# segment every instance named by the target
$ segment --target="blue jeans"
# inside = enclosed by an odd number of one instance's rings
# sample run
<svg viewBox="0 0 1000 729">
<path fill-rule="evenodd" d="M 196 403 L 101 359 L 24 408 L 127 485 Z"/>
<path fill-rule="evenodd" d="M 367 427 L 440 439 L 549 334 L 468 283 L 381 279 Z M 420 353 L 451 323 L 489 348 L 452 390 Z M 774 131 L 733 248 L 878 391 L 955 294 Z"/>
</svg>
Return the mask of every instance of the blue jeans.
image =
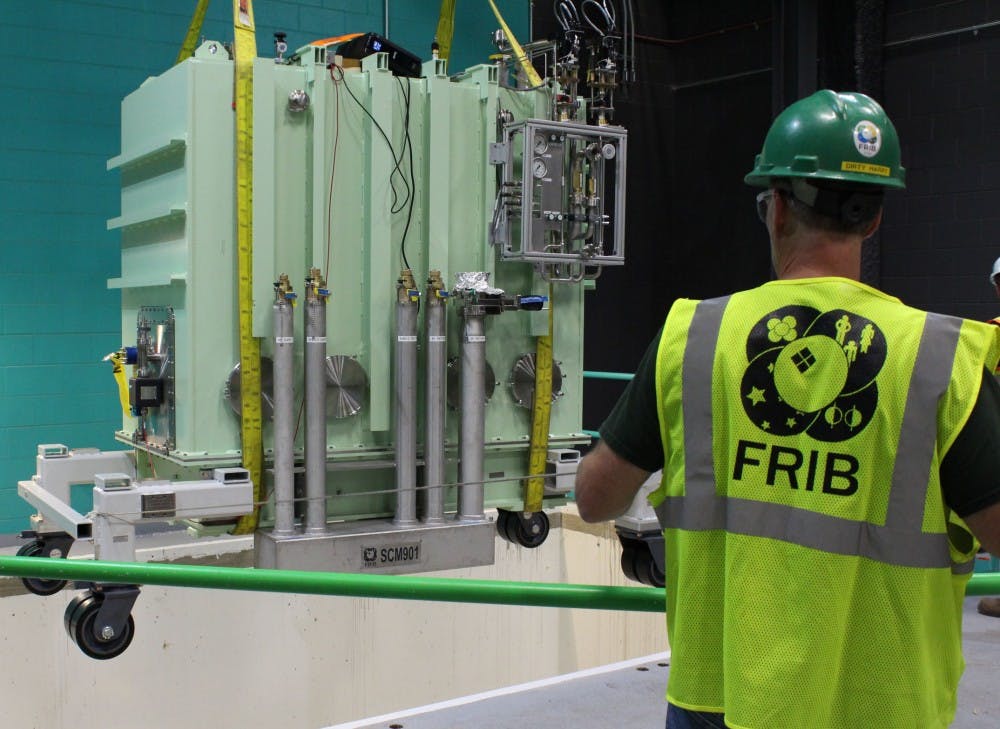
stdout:
<svg viewBox="0 0 1000 729">
<path fill-rule="evenodd" d="M 725 729 L 724 715 L 719 713 L 689 711 L 669 703 L 666 721 L 666 729 Z"/>
</svg>

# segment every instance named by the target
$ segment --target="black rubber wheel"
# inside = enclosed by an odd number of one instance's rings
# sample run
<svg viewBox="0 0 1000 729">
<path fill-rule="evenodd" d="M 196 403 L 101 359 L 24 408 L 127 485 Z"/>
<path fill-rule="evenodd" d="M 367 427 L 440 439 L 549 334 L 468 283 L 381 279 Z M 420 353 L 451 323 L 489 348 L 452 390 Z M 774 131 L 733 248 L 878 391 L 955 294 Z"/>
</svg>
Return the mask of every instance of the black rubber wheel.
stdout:
<svg viewBox="0 0 1000 729">
<path fill-rule="evenodd" d="M 28 591 L 34 594 L 42 596 L 48 596 L 59 592 L 67 585 L 67 580 L 56 580 L 37 578 L 21 578 L 22 583 Z M 44 546 L 42 542 L 36 539 L 24 544 L 17 552 L 17 556 L 44 557 Z"/>
<path fill-rule="evenodd" d="M 64 616 L 64 622 L 69 636 L 86 656 L 99 660 L 107 660 L 121 655 L 129 646 L 134 636 L 134 620 L 130 614 L 124 628 L 118 635 L 106 639 L 94 633 L 95 622 L 104 598 L 91 592 L 76 596 L 67 607 Z"/>
<path fill-rule="evenodd" d="M 535 548 L 541 545 L 547 537 L 550 529 L 549 519 L 544 512 L 532 512 L 527 519 L 517 512 L 511 512 L 508 524 L 508 530 L 511 534 L 511 540 L 526 548 Z"/>
<path fill-rule="evenodd" d="M 638 553 L 637 564 L 638 581 L 641 583 L 651 587 L 665 587 L 665 575 L 658 567 L 652 554 L 647 546 Z"/>
<path fill-rule="evenodd" d="M 627 579 L 638 582 L 640 581 L 637 574 L 635 562 L 636 560 L 636 550 L 632 545 L 623 545 L 623 549 L 621 557 L 621 567 L 623 572 Z"/>
<path fill-rule="evenodd" d="M 511 512 L 502 509 L 498 509 L 496 526 L 498 535 L 503 539 L 507 541 L 510 541 L 507 531 L 508 523 Z"/>
</svg>

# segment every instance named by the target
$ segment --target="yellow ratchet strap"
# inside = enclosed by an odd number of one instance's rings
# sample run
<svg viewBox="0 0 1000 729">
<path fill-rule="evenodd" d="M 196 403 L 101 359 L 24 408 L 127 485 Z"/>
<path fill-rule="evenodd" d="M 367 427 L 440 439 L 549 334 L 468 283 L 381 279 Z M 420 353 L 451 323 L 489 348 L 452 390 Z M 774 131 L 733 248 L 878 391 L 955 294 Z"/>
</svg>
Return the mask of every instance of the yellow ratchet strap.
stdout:
<svg viewBox="0 0 1000 729">
<path fill-rule="evenodd" d="M 442 0 L 438 23 L 435 36 L 438 46 L 439 58 L 447 60 L 450 56 L 450 50 L 454 34 L 454 25 L 457 0 Z"/>
<path fill-rule="evenodd" d="M 260 356 L 260 341 L 253 336 L 252 321 L 252 210 L 253 64 L 256 56 L 255 29 L 251 0 L 233 0 L 234 19 L 236 184 L 237 246 L 237 291 L 239 322 L 241 397 L 241 433 L 243 466 L 248 470 L 253 485 L 255 506 L 254 511 L 240 518 L 232 534 L 251 534 L 257 527 L 260 504 L 263 499 L 263 461 Z"/>
<path fill-rule="evenodd" d="M 502 16 L 494 0 L 488 0 L 491 7 L 515 54 L 516 59 L 524 72 L 531 86 L 536 87 L 542 85 L 542 80 L 532 65 L 526 54 Z"/>
<path fill-rule="evenodd" d="M 107 355 L 103 359 L 112 363 L 112 373 L 118 387 L 120 403 L 125 416 L 128 417 L 132 416 L 130 405 L 130 397 L 125 369 L 125 352 L 120 350 Z"/>
<path fill-rule="evenodd" d="M 176 60 L 175 65 L 180 63 L 193 55 L 201 32 L 209 1 L 210 0 L 198 0 L 194 13 L 183 43 Z"/>
<path fill-rule="evenodd" d="M 532 411 L 532 424 L 529 455 L 529 478 L 525 489 L 524 506 L 524 513 L 534 513 L 542 510 L 544 491 L 544 478 L 547 457 L 552 395 L 554 298 L 553 284 L 549 283 L 548 334 L 536 338 L 535 370 L 535 384 Z"/>
</svg>

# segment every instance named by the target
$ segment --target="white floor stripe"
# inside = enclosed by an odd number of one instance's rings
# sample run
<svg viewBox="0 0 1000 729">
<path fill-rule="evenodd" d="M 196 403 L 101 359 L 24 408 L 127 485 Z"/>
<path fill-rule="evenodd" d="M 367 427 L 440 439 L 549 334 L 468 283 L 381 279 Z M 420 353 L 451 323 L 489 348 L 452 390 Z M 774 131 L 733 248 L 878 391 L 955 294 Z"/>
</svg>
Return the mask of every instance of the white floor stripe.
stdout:
<svg viewBox="0 0 1000 729">
<path fill-rule="evenodd" d="M 670 651 L 664 652 L 548 678 L 471 695 L 383 715 L 325 727 L 322 729 L 362 729 L 371 725 L 434 712 L 493 698 L 546 687 L 581 678 L 604 674 L 653 662 L 670 661 Z"/>
</svg>

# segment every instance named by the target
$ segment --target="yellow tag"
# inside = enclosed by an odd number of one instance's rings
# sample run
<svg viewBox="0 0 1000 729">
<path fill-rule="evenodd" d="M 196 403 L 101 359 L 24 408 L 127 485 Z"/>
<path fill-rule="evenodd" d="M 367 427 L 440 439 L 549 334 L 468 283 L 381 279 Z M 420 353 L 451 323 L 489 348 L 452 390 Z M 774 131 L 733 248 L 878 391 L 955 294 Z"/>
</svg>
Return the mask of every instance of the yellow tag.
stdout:
<svg viewBox="0 0 1000 729">
<path fill-rule="evenodd" d="M 850 161 L 842 161 L 841 170 L 848 172 L 857 172 L 876 175 L 886 177 L 890 176 L 891 172 L 890 168 L 886 166 Z"/>
</svg>

